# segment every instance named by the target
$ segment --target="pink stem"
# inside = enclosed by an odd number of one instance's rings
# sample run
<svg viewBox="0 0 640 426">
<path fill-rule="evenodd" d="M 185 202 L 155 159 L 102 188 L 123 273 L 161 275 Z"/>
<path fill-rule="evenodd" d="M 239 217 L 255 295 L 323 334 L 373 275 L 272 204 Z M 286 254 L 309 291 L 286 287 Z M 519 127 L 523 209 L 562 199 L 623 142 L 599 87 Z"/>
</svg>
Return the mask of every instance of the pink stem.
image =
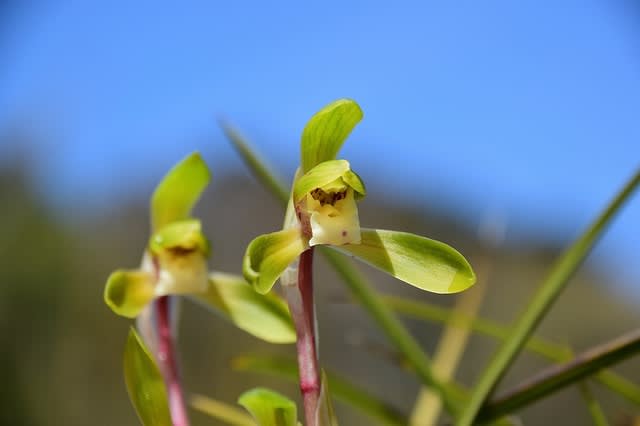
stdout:
<svg viewBox="0 0 640 426">
<path fill-rule="evenodd" d="M 170 309 L 169 296 L 164 296 L 157 299 L 154 303 L 157 310 L 157 331 L 158 339 L 157 360 L 167 388 L 170 410 L 173 426 L 188 426 L 189 422 L 185 406 L 177 362 L 177 358 L 171 330 Z"/>
<path fill-rule="evenodd" d="M 307 426 L 316 426 L 316 414 L 320 389 L 320 377 L 318 367 L 315 333 L 315 320 L 313 294 L 312 267 L 313 259 L 313 247 L 300 255 L 298 275 L 298 287 L 287 290 L 287 297 L 291 313 L 295 324 L 297 336 L 297 345 L 300 387 L 302 395 Z"/>
</svg>

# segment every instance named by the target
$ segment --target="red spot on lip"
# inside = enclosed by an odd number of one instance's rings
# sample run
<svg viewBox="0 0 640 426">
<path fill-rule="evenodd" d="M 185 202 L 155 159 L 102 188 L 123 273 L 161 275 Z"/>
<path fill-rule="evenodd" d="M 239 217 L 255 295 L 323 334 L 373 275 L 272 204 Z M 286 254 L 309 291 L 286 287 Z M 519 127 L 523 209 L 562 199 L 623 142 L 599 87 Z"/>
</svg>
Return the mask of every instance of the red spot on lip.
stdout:
<svg viewBox="0 0 640 426">
<path fill-rule="evenodd" d="M 345 230 L 342 231 L 342 235 L 344 238 L 347 234 L 347 231 Z"/>
</svg>

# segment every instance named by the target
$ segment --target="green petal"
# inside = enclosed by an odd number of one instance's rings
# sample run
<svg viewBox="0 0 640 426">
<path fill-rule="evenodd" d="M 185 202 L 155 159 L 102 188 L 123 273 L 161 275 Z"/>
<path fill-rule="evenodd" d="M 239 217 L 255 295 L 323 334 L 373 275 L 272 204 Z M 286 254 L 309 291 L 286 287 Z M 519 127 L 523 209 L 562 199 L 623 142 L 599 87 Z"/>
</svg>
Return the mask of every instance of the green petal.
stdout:
<svg viewBox="0 0 640 426">
<path fill-rule="evenodd" d="M 298 202 L 308 193 L 317 188 L 321 188 L 327 191 L 332 191 L 337 192 L 345 189 L 349 186 L 353 188 L 355 193 L 361 198 L 365 195 L 365 187 L 358 175 L 351 171 L 349 162 L 345 160 L 330 160 L 319 164 L 295 181 L 293 190 L 294 202 Z"/>
<path fill-rule="evenodd" d="M 297 426 L 297 408 L 294 402 L 282 395 L 273 391 L 263 388 L 255 388 L 244 393 L 238 398 L 238 403 L 248 410 L 258 423 L 258 426 Z"/>
<path fill-rule="evenodd" d="M 210 173 L 199 153 L 192 153 L 171 169 L 158 186 L 153 194 L 151 202 L 152 229 L 157 230 L 171 222 L 188 218 L 193 207 L 210 181 Z"/>
<path fill-rule="evenodd" d="M 159 254 L 166 250 L 175 252 L 186 253 L 194 251 L 199 251 L 207 257 L 209 253 L 209 245 L 208 241 L 202 232 L 200 220 L 194 219 L 188 219 L 170 223 L 163 227 L 151 237 L 149 244 L 150 249 L 153 254 Z"/>
<path fill-rule="evenodd" d="M 124 356 L 124 374 L 127 390 L 131 401 L 143 425 L 148 426 L 171 426 L 171 422 L 166 389 L 164 383 L 157 366 L 134 329 L 131 328 L 127 340 Z"/>
<path fill-rule="evenodd" d="M 464 257 L 454 249 L 446 244 L 410 233 L 383 230 L 361 229 L 361 244 L 351 244 L 335 248 L 353 255 L 369 264 L 388 273 L 401 280 L 421 289 L 437 293 L 456 293 L 466 289 L 475 283 L 475 275 L 471 267 Z"/>
<path fill-rule="evenodd" d="M 312 117 L 304 128 L 301 141 L 301 164 L 304 173 L 322 162 L 335 159 L 342 145 L 353 129 L 363 117 L 362 111 L 355 101 L 347 99 L 340 99 L 326 106 Z"/>
<path fill-rule="evenodd" d="M 264 294 L 269 291 L 283 272 L 302 252 L 308 248 L 307 241 L 302 237 L 300 229 L 296 227 L 260 236 L 253 240 L 248 247 L 243 262 L 243 275 L 248 282 L 253 285 L 254 289 L 260 293 Z"/>
<path fill-rule="evenodd" d="M 294 343 L 296 339 L 296 332 L 286 303 L 280 298 L 274 294 L 260 295 L 240 276 L 216 272 L 209 275 L 209 286 L 206 293 L 193 296 L 199 301 L 223 314 L 237 327 L 261 339 L 271 343 Z"/>
<path fill-rule="evenodd" d="M 106 303 L 116 314 L 130 318 L 135 318 L 141 311 L 154 297 L 154 290 L 153 277 L 148 273 L 138 270 L 117 270 L 109 276 L 104 293 L 104 299 Z"/>
</svg>

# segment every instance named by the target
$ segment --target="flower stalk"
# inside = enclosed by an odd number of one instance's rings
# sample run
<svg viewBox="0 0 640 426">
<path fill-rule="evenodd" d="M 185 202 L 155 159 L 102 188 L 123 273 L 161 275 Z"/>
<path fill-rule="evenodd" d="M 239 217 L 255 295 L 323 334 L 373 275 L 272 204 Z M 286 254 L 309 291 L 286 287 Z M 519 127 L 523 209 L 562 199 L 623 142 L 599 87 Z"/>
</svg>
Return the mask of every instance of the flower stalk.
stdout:
<svg viewBox="0 0 640 426">
<path fill-rule="evenodd" d="M 299 383 L 303 400 L 306 422 L 307 426 L 316 426 L 316 415 L 321 386 L 320 374 L 318 364 L 318 353 L 317 349 L 315 309 L 313 295 L 313 281 L 312 277 L 313 257 L 313 247 L 300 254 L 297 269 L 297 283 L 292 282 L 284 286 L 286 297 L 296 330 L 297 338 L 296 344 L 299 373 Z M 296 271 L 292 267 L 291 274 Z"/>
<path fill-rule="evenodd" d="M 156 311 L 158 343 L 156 357 L 158 364 L 166 386 L 169 403 L 169 407 L 173 426 L 188 426 L 189 424 L 178 366 L 177 353 L 172 331 L 170 314 L 171 308 L 170 296 L 162 296 L 152 303 Z"/>
</svg>

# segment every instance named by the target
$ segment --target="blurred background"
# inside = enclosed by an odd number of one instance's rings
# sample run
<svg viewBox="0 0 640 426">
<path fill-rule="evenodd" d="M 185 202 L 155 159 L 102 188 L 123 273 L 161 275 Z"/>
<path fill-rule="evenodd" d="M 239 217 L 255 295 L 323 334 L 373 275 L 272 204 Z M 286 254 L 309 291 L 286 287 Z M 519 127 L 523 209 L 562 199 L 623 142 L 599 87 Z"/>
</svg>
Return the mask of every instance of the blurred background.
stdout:
<svg viewBox="0 0 640 426">
<path fill-rule="evenodd" d="M 482 260 L 493 267 L 482 315 L 508 323 L 517 317 L 561 249 L 583 230 L 638 167 L 640 155 L 640 7 L 633 1 L 467 2 L 455 6 L 434 2 L 324 2 L 308 6 L 293 2 L 193 2 L 189 6 L 144 2 L 4 1 L 0 7 L 0 210 L 0 425 L 36 425 L 137 424 L 122 381 L 121 358 L 129 321 L 115 317 L 101 301 L 104 282 L 112 269 L 137 266 L 148 235 L 148 198 L 167 169 L 190 152 L 199 149 L 213 170 L 214 182 L 198 208 L 214 248 L 212 268 L 237 273 L 246 244 L 256 235 L 279 228 L 283 216 L 278 204 L 254 181 L 221 133 L 216 120 L 223 117 L 239 127 L 288 183 L 297 165 L 299 136 L 307 118 L 327 103 L 342 96 L 358 100 L 366 116 L 341 151 L 368 184 L 369 195 L 360 208 L 364 226 L 411 231 L 443 240 L 459 248 L 473 262 L 479 255 L 478 230 L 489 217 L 506 228 L 502 245 Z M 551 312 L 539 333 L 581 350 L 639 325 L 640 201 L 637 196 L 625 208 Z M 408 413 L 418 388 L 416 380 L 382 355 L 388 344 L 330 269 L 321 261 L 316 265 L 323 364 Z M 258 342 L 197 306 L 185 305 L 181 336 L 185 379 L 190 390 L 230 402 L 253 385 L 270 386 L 293 397 L 297 388 L 280 380 L 229 370 L 231 357 L 244 353 L 293 355 L 293 346 L 277 347 Z M 568 389 L 519 413 L 526 424 L 588 424 L 589 418 L 576 390 Z M 457 378 L 471 385 L 495 348 L 494 342 L 474 336 Z M 454 297 L 425 294 L 363 267 L 380 291 L 450 305 Z M 600 388 L 595 388 L 613 422 L 633 413 L 632 407 Z M 506 387 L 546 364 L 526 354 L 507 375 Z M 408 321 L 427 351 L 433 352 L 441 326 Z M 342 405 L 336 406 L 343 425 L 365 425 L 370 421 Z M 640 360 L 631 360 L 617 367 L 628 378 L 640 380 Z M 194 425 L 216 425 L 215 421 L 194 412 Z"/>
</svg>

